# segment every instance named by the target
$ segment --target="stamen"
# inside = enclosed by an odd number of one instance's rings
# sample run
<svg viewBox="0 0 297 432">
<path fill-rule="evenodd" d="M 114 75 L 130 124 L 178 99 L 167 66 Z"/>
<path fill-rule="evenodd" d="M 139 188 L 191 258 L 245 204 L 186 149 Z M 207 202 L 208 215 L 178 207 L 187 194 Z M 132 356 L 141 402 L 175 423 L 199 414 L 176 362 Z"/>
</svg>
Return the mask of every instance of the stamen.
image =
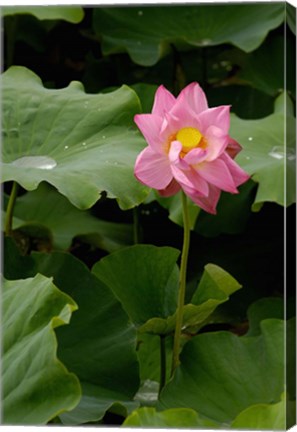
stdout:
<svg viewBox="0 0 297 432">
<path fill-rule="evenodd" d="M 198 148 L 197 147 L 205 149 L 207 146 L 207 142 L 206 140 L 198 129 L 191 127 L 187 127 L 180 129 L 176 135 L 176 140 L 177 140 L 181 143 L 183 147 L 182 149 L 181 156 L 183 156 L 187 153 L 194 148 Z"/>
</svg>

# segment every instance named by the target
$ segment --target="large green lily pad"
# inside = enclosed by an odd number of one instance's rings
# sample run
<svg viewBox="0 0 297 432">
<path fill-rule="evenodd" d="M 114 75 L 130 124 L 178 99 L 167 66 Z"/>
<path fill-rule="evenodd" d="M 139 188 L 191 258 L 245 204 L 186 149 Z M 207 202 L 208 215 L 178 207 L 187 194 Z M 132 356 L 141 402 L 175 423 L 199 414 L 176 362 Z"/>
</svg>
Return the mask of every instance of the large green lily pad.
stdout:
<svg viewBox="0 0 297 432">
<path fill-rule="evenodd" d="M 48 6 L 13 6 L 9 7 L 1 7 L 1 15 L 4 16 L 19 14 L 29 14 L 34 16 L 40 20 L 55 20 L 60 19 L 74 23 L 78 23 L 82 20 L 84 16 L 84 12 L 82 7 Z"/>
<path fill-rule="evenodd" d="M 38 227 L 49 231 L 52 237 L 53 248 L 66 249 L 70 247 L 72 241 L 75 236 L 84 236 L 91 234 L 93 244 L 98 247 L 109 252 L 117 250 L 119 248 L 133 243 L 133 230 L 132 225 L 111 222 L 99 219 L 87 212 L 78 209 L 71 204 L 64 196 L 60 194 L 50 185 L 42 182 L 36 190 L 23 195 L 17 199 L 14 210 L 13 228 L 25 233 L 29 233 Z"/>
<path fill-rule="evenodd" d="M 145 245 L 137 245 L 122 249 L 100 260 L 93 268 L 95 275 L 109 287 L 119 299 L 131 319 L 141 332 L 163 335 L 171 334 L 175 327 L 178 285 L 178 269 L 176 265 L 178 250 L 166 247 L 159 248 L 155 246 Z M 232 276 L 216 265 L 208 264 L 197 289 L 194 294 L 190 303 L 184 306 L 183 328 L 195 332 L 202 326 L 218 305 L 228 300 L 230 294 L 242 287 Z"/>
<path fill-rule="evenodd" d="M 45 181 L 53 185 L 77 207 L 83 209 L 91 207 L 99 198 L 102 191 L 106 191 L 108 197 L 117 199 L 121 208 L 128 209 L 140 203 L 148 193 L 148 189 L 136 180 L 133 172 L 135 160 L 144 145 L 144 140 L 136 129 L 133 120 L 134 113 L 140 112 L 139 100 L 134 91 L 124 85 L 116 91 L 107 94 L 89 95 L 84 93 L 82 85 L 78 82 L 72 82 L 66 89 L 52 90 L 44 88 L 39 78 L 31 71 L 22 67 L 12 67 L 3 74 L 2 83 L 3 137 L 2 181 L 14 180 L 28 190 L 35 190 L 41 181 Z"/>
<path fill-rule="evenodd" d="M 242 145 L 243 149 L 236 159 L 240 166 L 247 171 L 255 182 L 259 183 L 253 206 L 256 208 L 261 204 L 267 201 L 275 202 L 284 206 L 288 206 L 295 201 L 295 165 L 296 161 L 295 142 L 295 129 L 296 121 L 293 115 L 293 111 L 291 102 L 284 93 L 276 99 L 274 113 L 267 117 L 257 120 L 243 120 L 233 115 L 231 117 L 231 135 Z"/>
<path fill-rule="evenodd" d="M 117 300 L 109 289 L 91 273 L 84 264 L 69 254 L 58 252 L 51 254 L 43 254 L 37 253 L 33 255 L 39 272 L 48 276 L 53 276 L 56 284 L 66 293 L 71 295 L 78 305 L 79 309 L 67 329 L 61 328 L 57 334 L 59 345 L 58 354 L 66 366 L 77 375 L 80 380 L 82 388 L 82 397 L 80 403 L 73 411 L 62 414 L 61 418 L 64 424 L 79 424 L 100 420 L 108 409 L 115 406 L 125 415 L 137 407 L 138 403 L 134 402 L 133 398 L 139 387 L 138 363 L 136 353 L 136 332 L 134 327 L 129 321 L 128 317 Z"/>
<path fill-rule="evenodd" d="M 54 417 L 64 411 L 73 409 L 79 402 L 81 394 L 79 382 L 75 375 L 69 372 L 56 356 L 57 342 L 54 329 L 69 322 L 72 313 L 77 307 L 73 300 L 67 295 L 61 292 L 53 285 L 52 280 L 38 274 L 33 278 L 23 279 L 12 281 L 5 281 L 2 288 L 2 328 L 3 332 L 2 381 L 2 400 L 3 420 L 4 424 L 38 425 L 45 424 Z"/>
<path fill-rule="evenodd" d="M 279 26 L 284 20 L 285 4 L 241 4 L 233 5 L 229 4 L 177 6 L 150 6 L 99 8 L 94 10 L 93 24 L 95 32 L 102 37 L 102 48 L 105 55 L 121 52 L 127 52 L 135 63 L 147 66 L 153 65 L 171 49 L 170 44 L 174 44 L 180 49 L 187 49 L 191 46 L 207 47 L 227 43 L 231 43 L 248 53 L 258 47 L 263 41 L 269 31 Z"/>
<path fill-rule="evenodd" d="M 261 322 L 261 334 L 253 337 L 247 336 L 240 337 L 228 332 L 217 332 L 201 334 L 193 338 L 184 346 L 181 356 L 181 366 L 176 370 L 173 380 L 166 385 L 161 393 L 160 404 L 161 409 L 177 407 L 185 407 L 194 409 L 200 414 L 216 421 L 228 424 L 242 411 L 252 405 L 278 403 L 281 395 L 284 391 L 284 369 L 285 365 L 284 352 L 284 321 L 276 319 L 268 319 Z"/>
<path fill-rule="evenodd" d="M 168 247 L 159 247 L 148 245 L 135 245 L 115 252 L 96 263 L 92 270 L 95 275 L 105 284 L 107 285 L 120 301 L 133 322 L 139 327 L 143 325 L 151 318 L 156 317 L 165 318 L 175 312 L 177 305 L 178 281 L 178 269 L 176 262 L 179 254 L 178 250 Z"/>
</svg>

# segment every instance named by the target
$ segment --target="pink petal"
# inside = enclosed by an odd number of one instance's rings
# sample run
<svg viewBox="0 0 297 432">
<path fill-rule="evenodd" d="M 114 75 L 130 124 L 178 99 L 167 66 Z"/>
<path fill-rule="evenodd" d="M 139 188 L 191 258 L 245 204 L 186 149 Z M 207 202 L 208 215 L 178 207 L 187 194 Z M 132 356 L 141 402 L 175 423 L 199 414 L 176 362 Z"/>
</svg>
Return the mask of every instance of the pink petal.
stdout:
<svg viewBox="0 0 297 432">
<path fill-rule="evenodd" d="M 192 170 L 188 173 L 187 174 L 188 179 L 190 180 L 193 186 L 199 195 L 201 195 L 207 197 L 209 193 L 209 185 L 202 176 L 200 176 L 198 172 L 193 169 L 190 169 Z"/>
<path fill-rule="evenodd" d="M 207 99 L 206 98 L 205 94 L 199 84 L 195 82 L 188 85 L 188 86 L 184 88 L 178 97 L 179 98 L 177 99 L 182 98 L 187 101 L 187 103 L 192 110 L 197 114 L 208 109 Z"/>
<path fill-rule="evenodd" d="M 158 191 L 159 194 L 164 197 L 168 197 L 174 195 L 180 191 L 181 187 L 178 182 L 174 179 L 171 182 L 165 189 L 159 190 Z"/>
<path fill-rule="evenodd" d="M 245 172 L 228 154 L 224 153 L 221 158 L 225 163 L 229 170 L 233 178 L 234 183 L 236 187 L 242 184 L 247 181 L 250 177 L 250 175 Z"/>
<path fill-rule="evenodd" d="M 216 186 L 209 185 L 209 193 L 207 197 L 202 197 L 199 195 L 187 190 L 187 188 L 183 188 L 185 192 L 191 199 L 191 200 L 201 208 L 207 212 L 212 214 L 216 214 L 216 207 L 220 197 L 221 192 L 219 188 L 215 187 Z"/>
<path fill-rule="evenodd" d="M 223 153 L 226 148 L 228 144 L 229 136 L 225 134 L 222 130 L 215 126 L 210 126 L 207 130 L 205 134 L 205 138 L 207 142 L 207 148 L 208 152 L 206 160 L 210 162 L 217 158 Z"/>
<path fill-rule="evenodd" d="M 186 188 L 188 192 L 198 195 L 203 196 L 207 196 L 209 192 L 209 188 L 208 184 L 195 170 L 191 169 L 187 171 L 184 171 L 175 166 L 171 166 L 173 176 L 176 180 L 181 186 L 182 188 Z"/>
<path fill-rule="evenodd" d="M 134 173 L 137 179 L 144 184 L 152 188 L 157 189 L 163 189 L 167 187 L 171 181 L 173 177 L 171 172 L 169 159 L 166 155 L 162 155 L 153 151 L 150 147 L 146 147 L 138 156 L 135 164 Z"/>
<path fill-rule="evenodd" d="M 185 170 L 189 169 L 189 167 L 187 163 L 180 157 L 180 153 L 182 149 L 182 144 L 178 141 L 172 141 L 170 147 L 169 153 L 168 156 L 171 163 L 172 164 L 180 168 Z"/>
<path fill-rule="evenodd" d="M 165 111 L 168 112 L 173 106 L 176 100 L 174 96 L 162 85 L 160 86 L 159 86 L 155 94 L 154 102 L 152 110 L 152 114 L 154 114 L 162 117 L 163 116 Z"/>
<path fill-rule="evenodd" d="M 203 135 L 210 126 L 215 126 L 220 129 L 226 134 L 228 134 L 230 126 L 230 106 L 218 106 L 220 107 L 211 108 L 206 110 L 199 114 L 198 118 L 200 129 Z"/>
<path fill-rule="evenodd" d="M 208 154 L 208 151 L 204 149 L 200 148 L 195 148 L 189 152 L 184 156 L 184 160 L 187 164 L 191 165 L 195 165 L 204 161 L 206 158 Z"/>
<path fill-rule="evenodd" d="M 188 178 L 185 173 L 181 170 L 174 166 L 171 166 L 171 168 L 173 176 L 177 182 L 181 185 L 182 188 L 187 187 L 192 193 L 196 193 L 197 192 L 191 181 Z"/>
<path fill-rule="evenodd" d="M 217 159 L 211 162 L 205 162 L 198 165 L 196 167 L 197 172 L 208 182 L 212 184 L 222 190 L 233 193 L 238 193 L 232 176 L 225 162 L 221 159 Z"/>
<path fill-rule="evenodd" d="M 228 155 L 233 159 L 235 158 L 238 153 L 242 150 L 242 148 L 237 141 L 236 141 L 230 137 L 229 138 L 229 142 L 227 147 L 225 150 Z"/>
<path fill-rule="evenodd" d="M 181 92 L 176 102 L 170 111 L 169 116 L 175 119 L 175 123 L 176 132 L 181 128 L 187 127 L 191 127 L 198 128 L 197 115 L 188 103 L 185 93 Z M 172 121 L 170 119 L 170 124 Z"/>
<path fill-rule="evenodd" d="M 165 113 L 164 116 L 161 128 L 160 135 L 161 139 L 165 142 L 172 136 L 176 134 L 176 132 L 182 127 L 182 122 L 176 117 L 168 113 Z"/>
<path fill-rule="evenodd" d="M 164 143 L 160 135 L 160 131 L 162 126 L 163 119 L 158 116 L 150 114 L 138 114 L 134 116 L 134 120 L 144 137 L 147 142 L 152 149 L 157 152 L 162 153 L 164 152 Z"/>
</svg>

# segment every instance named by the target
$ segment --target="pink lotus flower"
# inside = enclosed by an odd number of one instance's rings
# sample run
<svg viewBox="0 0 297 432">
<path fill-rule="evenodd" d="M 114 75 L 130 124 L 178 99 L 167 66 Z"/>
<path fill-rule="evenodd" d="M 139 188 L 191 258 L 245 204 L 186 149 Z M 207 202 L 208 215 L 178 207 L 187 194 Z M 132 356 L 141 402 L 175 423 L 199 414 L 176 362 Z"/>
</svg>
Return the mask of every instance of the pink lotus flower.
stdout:
<svg viewBox="0 0 297 432">
<path fill-rule="evenodd" d="M 135 176 L 142 183 L 157 190 L 163 196 L 171 196 L 175 194 L 181 189 L 199 206 L 207 212 L 215 214 L 218 201 L 222 190 L 232 193 L 238 193 L 237 187 L 249 179 L 249 175 L 240 168 L 233 159 L 241 149 L 240 145 L 228 135 L 230 124 L 230 106 L 221 106 L 213 108 L 208 108 L 206 97 L 198 83 L 192 83 L 182 90 L 176 99 L 163 85 L 157 89 L 151 114 L 139 114 L 134 117 L 135 122 L 147 141 L 148 145 L 138 156 L 135 165 Z"/>
</svg>

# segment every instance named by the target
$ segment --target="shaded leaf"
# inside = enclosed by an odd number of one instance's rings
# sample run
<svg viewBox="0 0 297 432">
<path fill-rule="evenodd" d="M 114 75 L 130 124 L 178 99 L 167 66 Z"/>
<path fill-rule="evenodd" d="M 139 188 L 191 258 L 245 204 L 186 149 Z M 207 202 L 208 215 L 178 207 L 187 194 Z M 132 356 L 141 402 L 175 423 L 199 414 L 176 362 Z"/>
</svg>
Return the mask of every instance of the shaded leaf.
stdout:
<svg viewBox="0 0 297 432">
<path fill-rule="evenodd" d="M 134 126 L 133 115 L 140 110 L 138 99 L 134 92 L 125 85 L 115 92 L 106 94 L 90 95 L 85 94 L 80 83 L 72 82 L 66 89 L 52 90 L 44 88 L 40 80 L 34 73 L 23 67 L 12 67 L 3 74 L 3 128 L 4 132 L 2 176 L 3 181 L 14 180 L 28 190 L 35 190 L 41 181 L 45 181 L 53 185 L 77 207 L 83 209 L 91 207 L 99 198 L 100 192 L 106 191 L 109 198 L 117 198 L 122 209 L 130 208 L 143 201 L 149 189 L 142 185 L 134 178 L 133 169 L 136 157 L 144 145 L 144 141 Z"/>
<path fill-rule="evenodd" d="M 53 276 L 56 284 L 65 292 L 71 295 L 78 304 L 79 309 L 67 330 L 61 328 L 57 334 L 59 343 L 59 356 L 67 367 L 77 374 L 82 386 L 82 398 L 80 404 L 72 411 L 61 415 L 64 424 L 80 424 L 101 419 L 107 410 L 116 404 L 121 406 L 126 413 L 132 411 L 138 404 L 132 400 L 139 386 L 138 363 L 135 350 L 136 346 L 136 333 L 125 312 L 110 290 L 89 271 L 84 264 L 69 254 L 56 252 L 50 255 L 37 253 L 33 255 L 39 272 L 49 276 Z"/>
<path fill-rule="evenodd" d="M 170 44 L 175 44 L 178 48 L 187 50 L 191 46 L 197 46 L 201 47 L 219 45 L 225 43 L 231 43 L 247 52 L 254 50 L 262 43 L 269 31 L 279 26 L 284 21 L 284 4 L 243 4 L 229 5 L 220 5 L 162 6 L 97 8 L 94 12 L 93 25 L 95 32 L 102 37 L 102 50 L 105 55 L 121 52 L 128 52 L 132 60 L 136 63 L 146 66 L 154 65 L 159 59 L 171 50 Z"/>
<path fill-rule="evenodd" d="M 214 86 L 208 90 L 207 94 L 208 98 L 209 106 L 213 107 L 221 105 L 232 105 L 232 112 L 242 119 L 258 119 L 271 114 L 274 108 L 274 98 L 265 93 L 247 85 L 232 84 L 228 85 L 227 84 L 220 86 Z M 228 59 L 228 54 L 227 54 L 222 57 Z M 245 104 L 242 104 L 242 100 L 244 100 Z M 222 60 L 227 62 L 229 60 Z"/>
<path fill-rule="evenodd" d="M 284 303 L 283 298 L 272 297 L 270 298 L 262 298 L 252 304 L 249 308 L 247 314 L 249 322 L 249 330 L 247 334 L 249 336 L 258 336 L 261 332 L 261 322 L 266 319 L 273 318 L 280 319 L 284 319 Z"/>
<path fill-rule="evenodd" d="M 131 244 L 133 240 L 133 230 L 131 225 L 126 224 L 114 223 L 98 219 L 87 212 L 78 209 L 71 204 L 64 196 L 60 194 L 52 187 L 45 183 L 41 183 L 36 190 L 19 197 L 16 202 L 14 213 L 17 219 L 13 219 L 13 229 L 17 229 L 21 231 L 27 231 L 37 225 L 44 227 L 52 233 L 53 237 L 53 246 L 60 249 L 65 249 L 69 248 L 74 237 L 88 234 L 92 234 L 91 239 L 92 243 L 98 247 L 109 252 L 113 251 L 123 246 Z"/>
<path fill-rule="evenodd" d="M 30 14 L 23 14 L 21 15 L 11 15 L 5 16 L 3 21 L 4 25 L 4 31 L 9 39 L 11 36 L 17 42 L 24 42 L 31 47 L 36 51 L 40 53 L 44 52 L 46 48 L 47 36 L 49 28 L 47 27 L 54 27 L 57 21 L 41 21 L 36 18 Z M 14 34 L 9 32 L 14 28 L 15 28 Z"/>
<path fill-rule="evenodd" d="M 157 192 L 153 192 L 157 200 L 162 206 L 168 210 L 169 214 L 169 219 L 181 226 L 183 226 L 183 212 L 182 207 L 181 192 L 179 192 L 175 195 L 171 197 L 165 197 L 167 198 L 161 197 Z M 190 229 L 194 229 L 195 223 L 201 209 L 192 201 L 187 196 L 187 201 L 188 211 L 189 217 Z"/>
<path fill-rule="evenodd" d="M 4 237 L 3 242 L 3 258 L 4 256 L 3 264 L 3 274 L 5 279 L 12 280 L 21 279 L 25 279 L 32 276 L 36 274 L 35 263 L 31 256 L 21 255 L 20 251 L 17 245 L 12 238 L 8 237 Z"/>
<path fill-rule="evenodd" d="M 293 41 L 288 37 L 285 44 L 284 35 L 278 35 L 273 38 L 269 38 L 254 52 L 244 57 L 244 63 L 240 72 L 239 77 L 250 85 L 274 97 L 278 96 L 280 92 L 285 91 L 284 72 L 284 63 L 286 58 L 287 75 L 286 80 L 286 91 L 290 91 L 293 96 L 295 93 L 295 80 L 294 59 L 289 55 L 285 57 L 284 52 L 293 52 L 294 48 Z"/>
<path fill-rule="evenodd" d="M 142 108 L 142 112 L 145 113 L 150 113 L 152 109 L 156 90 L 157 90 L 158 86 L 154 84 L 150 84 L 139 83 L 131 85 L 131 87 L 137 94 L 140 100 Z"/>
<path fill-rule="evenodd" d="M 4 282 L 2 294 L 3 308 L 2 316 L 3 330 L 2 384 L 3 397 L 2 402 L 4 424 L 21 424 L 38 425 L 45 424 L 54 417 L 64 411 L 73 409 L 79 402 L 81 394 L 79 383 L 75 375 L 69 372 L 56 356 L 57 344 L 54 328 L 69 323 L 72 312 L 76 309 L 76 305 L 69 296 L 61 292 L 53 285 L 52 280 L 39 274 L 32 278 Z"/>
<path fill-rule="evenodd" d="M 222 233 L 233 234 L 237 234 L 242 232 L 245 230 L 251 211 L 251 207 L 254 198 L 255 182 L 249 181 L 239 187 L 239 194 L 222 193 L 222 194 L 217 207 L 217 215 L 212 215 L 203 211 L 200 212 L 195 226 L 195 231 L 204 236 L 209 237 L 213 237 Z"/>
</svg>

